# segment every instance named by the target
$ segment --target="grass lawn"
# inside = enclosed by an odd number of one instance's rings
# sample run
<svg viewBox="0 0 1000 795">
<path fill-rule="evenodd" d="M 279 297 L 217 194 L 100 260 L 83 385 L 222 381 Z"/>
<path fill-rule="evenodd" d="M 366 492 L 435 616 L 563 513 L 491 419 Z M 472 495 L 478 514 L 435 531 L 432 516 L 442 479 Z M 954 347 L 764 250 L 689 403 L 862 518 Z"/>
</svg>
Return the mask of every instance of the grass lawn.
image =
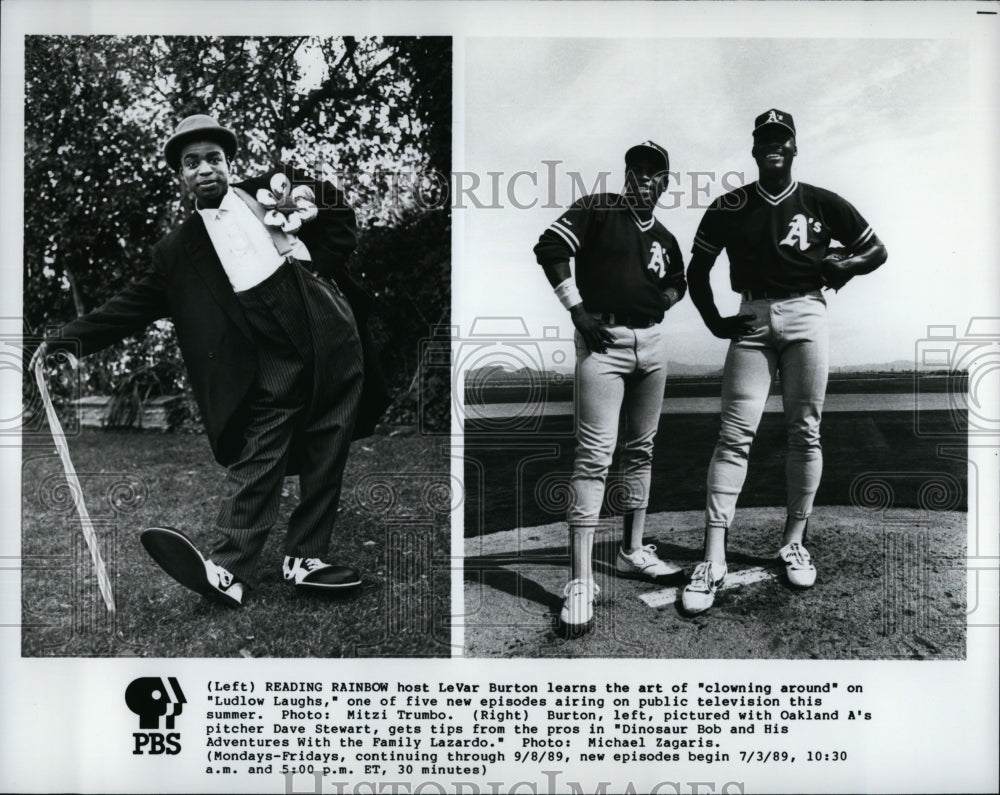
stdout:
<svg viewBox="0 0 1000 795">
<path fill-rule="evenodd" d="M 137 539 L 141 529 L 155 524 L 182 528 L 207 552 L 213 520 L 225 490 L 225 470 L 214 462 L 204 436 L 147 432 L 107 432 L 88 430 L 70 440 L 70 450 L 115 588 L 118 615 L 112 620 L 104 609 L 61 464 L 47 435 L 26 439 L 23 455 L 22 504 L 22 652 L 24 656 L 259 657 L 446 656 L 450 654 L 450 514 L 452 502 L 447 441 L 406 431 L 374 436 L 354 443 L 345 478 L 340 514 L 328 559 L 359 567 L 365 579 L 361 588 L 349 595 L 330 597 L 299 593 L 281 580 L 283 530 L 298 493 L 297 479 L 287 479 L 279 519 L 269 538 L 260 563 L 261 582 L 238 611 L 211 603 L 174 582 L 150 559 Z"/>
</svg>

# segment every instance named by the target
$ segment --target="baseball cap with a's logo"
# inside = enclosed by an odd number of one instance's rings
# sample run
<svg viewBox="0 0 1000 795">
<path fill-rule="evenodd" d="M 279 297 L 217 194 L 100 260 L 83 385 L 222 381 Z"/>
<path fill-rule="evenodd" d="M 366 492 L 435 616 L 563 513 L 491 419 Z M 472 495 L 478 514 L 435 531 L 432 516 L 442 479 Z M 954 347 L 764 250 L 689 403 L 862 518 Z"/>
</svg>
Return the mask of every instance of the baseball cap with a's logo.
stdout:
<svg viewBox="0 0 1000 795">
<path fill-rule="evenodd" d="M 663 166 L 662 171 L 669 171 L 669 157 L 666 149 L 650 140 L 646 141 L 631 147 L 627 151 L 625 155 L 625 161 L 626 165 L 630 164 L 638 157 L 643 156 L 647 156 L 662 162 Z"/>
<path fill-rule="evenodd" d="M 796 132 L 792 115 L 784 111 L 772 108 L 757 116 L 755 120 L 753 133 L 756 135 L 763 127 L 771 125 L 777 125 L 787 128 L 794 136 Z"/>
</svg>

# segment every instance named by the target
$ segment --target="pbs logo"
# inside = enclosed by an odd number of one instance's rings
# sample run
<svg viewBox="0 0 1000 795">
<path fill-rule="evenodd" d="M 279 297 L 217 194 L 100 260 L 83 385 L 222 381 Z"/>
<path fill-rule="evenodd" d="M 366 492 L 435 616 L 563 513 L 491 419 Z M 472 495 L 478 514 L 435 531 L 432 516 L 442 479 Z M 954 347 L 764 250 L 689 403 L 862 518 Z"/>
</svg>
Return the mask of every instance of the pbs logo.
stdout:
<svg viewBox="0 0 1000 795">
<path fill-rule="evenodd" d="M 180 733 L 175 731 L 175 720 L 182 712 L 186 700 L 177 678 L 141 677 L 130 682 L 125 692 L 126 705 L 139 719 L 139 732 L 133 733 L 134 745 L 132 755 L 175 755 L 181 751 Z"/>
</svg>

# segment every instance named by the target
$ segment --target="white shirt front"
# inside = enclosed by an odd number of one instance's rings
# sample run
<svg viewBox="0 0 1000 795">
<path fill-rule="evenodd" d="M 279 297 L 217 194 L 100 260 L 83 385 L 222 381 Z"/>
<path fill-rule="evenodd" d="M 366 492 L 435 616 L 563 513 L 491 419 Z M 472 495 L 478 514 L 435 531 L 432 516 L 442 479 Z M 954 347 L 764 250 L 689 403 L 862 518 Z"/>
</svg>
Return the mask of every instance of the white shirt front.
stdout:
<svg viewBox="0 0 1000 795">
<path fill-rule="evenodd" d="M 269 232 L 246 203 L 229 189 L 218 208 L 198 208 L 214 248 L 235 292 L 246 290 L 260 283 L 276 271 L 283 261 Z M 307 249 L 297 238 L 291 236 L 293 254 L 299 259 L 310 259 Z"/>
</svg>

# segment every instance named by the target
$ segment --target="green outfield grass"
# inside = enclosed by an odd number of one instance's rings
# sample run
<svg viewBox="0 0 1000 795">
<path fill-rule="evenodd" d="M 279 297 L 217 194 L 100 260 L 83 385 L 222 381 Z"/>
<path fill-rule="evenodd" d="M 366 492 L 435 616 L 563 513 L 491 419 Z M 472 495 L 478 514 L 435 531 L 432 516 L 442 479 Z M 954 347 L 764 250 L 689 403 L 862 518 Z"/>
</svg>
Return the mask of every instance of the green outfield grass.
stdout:
<svg viewBox="0 0 1000 795">
<path fill-rule="evenodd" d="M 280 570 L 285 522 L 297 496 L 297 480 L 288 478 L 279 521 L 266 544 L 260 570 L 262 581 L 238 611 L 216 605 L 175 583 L 147 556 L 137 537 L 144 527 L 164 524 L 184 529 L 206 550 L 213 520 L 224 491 L 225 471 L 214 462 L 205 439 L 198 435 L 87 431 L 70 440 L 70 449 L 115 587 L 118 611 L 114 622 L 105 613 L 81 538 L 80 524 L 52 443 L 44 434 L 24 440 L 22 492 L 22 651 L 25 656 L 260 657 L 437 656 L 450 654 L 448 572 L 450 489 L 447 456 L 436 441 L 410 433 L 393 437 L 379 435 L 353 443 L 330 560 L 357 566 L 364 574 L 364 585 L 350 596 L 328 598 L 299 593 L 282 581 Z"/>
</svg>

